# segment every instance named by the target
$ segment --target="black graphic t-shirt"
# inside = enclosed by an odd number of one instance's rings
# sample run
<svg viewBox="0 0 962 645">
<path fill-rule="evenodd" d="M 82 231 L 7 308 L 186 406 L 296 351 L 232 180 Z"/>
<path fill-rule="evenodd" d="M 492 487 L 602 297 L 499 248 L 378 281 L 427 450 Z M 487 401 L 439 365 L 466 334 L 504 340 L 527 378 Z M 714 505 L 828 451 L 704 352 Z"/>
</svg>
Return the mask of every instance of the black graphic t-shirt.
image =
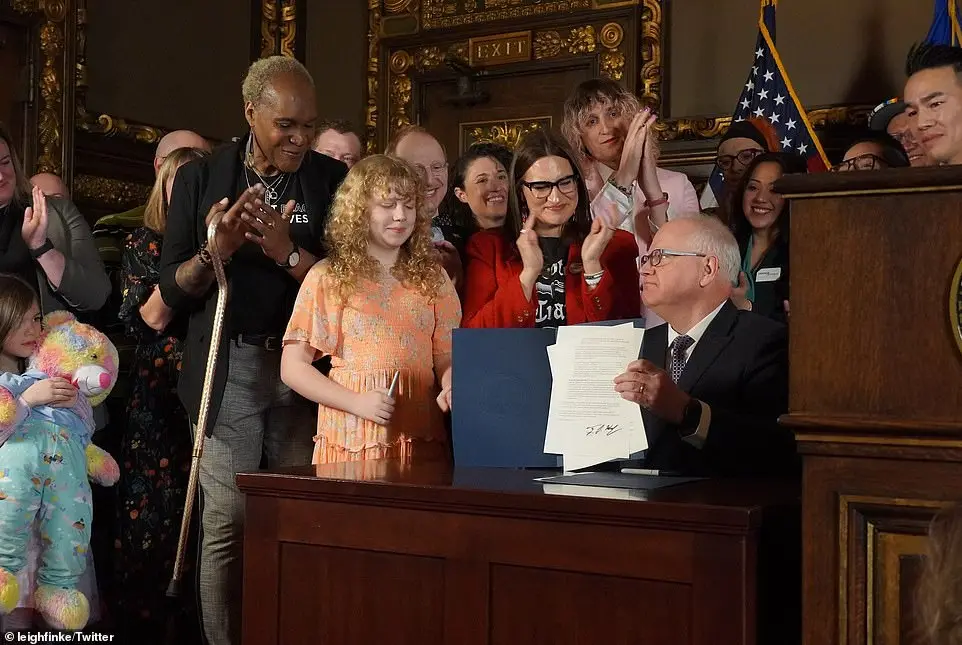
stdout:
<svg viewBox="0 0 962 645">
<path fill-rule="evenodd" d="M 265 255 L 259 245 L 249 241 L 243 244 L 235 254 L 228 272 L 231 280 L 231 328 L 234 333 L 282 335 L 291 316 L 298 289 L 300 284 L 273 260 Z M 288 201 L 294 200 L 296 205 L 290 221 L 290 236 L 294 244 L 302 248 L 313 249 L 310 218 L 318 215 L 306 212 L 298 174 L 292 173 L 280 178 L 276 210 L 281 211 Z M 259 179 L 243 166 L 237 184 L 237 196 Z M 270 183 L 275 178 L 265 178 Z"/>
<path fill-rule="evenodd" d="M 568 248 L 560 238 L 552 238 L 538 237 L 544 260 L 542 272 L 535 285 L 538 301 L 538 306 L 535 323 L 536 327 L 557 327 L 566 326 L 565 284 L 565 272 Z"/>
</svg>

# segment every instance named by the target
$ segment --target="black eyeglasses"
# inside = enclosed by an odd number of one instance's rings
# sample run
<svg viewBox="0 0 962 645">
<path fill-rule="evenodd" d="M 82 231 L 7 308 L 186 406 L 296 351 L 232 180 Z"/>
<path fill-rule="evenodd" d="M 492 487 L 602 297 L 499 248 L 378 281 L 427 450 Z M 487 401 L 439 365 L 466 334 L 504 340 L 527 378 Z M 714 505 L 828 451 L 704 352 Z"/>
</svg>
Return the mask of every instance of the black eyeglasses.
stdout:
<svg viewBox="0 0 962 645">
<path fill-rule="evenodd" d="M 541 199 L 546 199 L 556 186 L 561 194 L 569 195 L 577 192 L 577 179 L 578 175 L 572 174 L 555 181 L 536 181 L 530 182 L 521 180 L 521 184 L 529 189 L 536 198 Z"/>
<path fill-rule="evenodd" d="M 650 262 L 651 267 L 656 267 L 660 265 L 664 257 L 672 257 L 676 256 L 685 257 L 707 257 L 706 254 L 696 252 L 678 251 L 663 249 L 654 249 L 648 254 L 644 255 L 641 259 L 641 267 Z"/>
<path fill-rule="evenodd" d="M 730 169 L 737 162 L 742 168 L 746 167 L 757 156 L 765 151 L 759 148 L 749 148 L 740 152 L 735 155 L 719 155 L 716 160 L 716 163 L 721 170 L 726 171 Z"/>
<path fill-rule="evenodd" d="M 856 170 L 871 170 L 888 168 L 889 164 L 882 158 L 872 153 L 866 153 L 844 161 L 831 168 L 833 172 L 849 171 Z"/>
</svg>

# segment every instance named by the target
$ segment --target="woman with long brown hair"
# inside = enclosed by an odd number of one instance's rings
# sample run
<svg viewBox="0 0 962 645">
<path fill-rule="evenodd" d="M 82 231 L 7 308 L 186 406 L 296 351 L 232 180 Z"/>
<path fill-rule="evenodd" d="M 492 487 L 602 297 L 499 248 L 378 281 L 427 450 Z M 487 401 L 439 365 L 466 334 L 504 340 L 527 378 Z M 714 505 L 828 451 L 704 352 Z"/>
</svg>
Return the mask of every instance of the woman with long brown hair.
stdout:
<svg viewBox="0 0 962 645">
<path fill-rule="evenodd" d="M 509 209 L 504 227 L 477 232 L 468 242 L 463 327 L 552 327 L 596 321 L 639 318 L 641 310 L 637 265 L 638 247 L 632 234 L 612 228 L 620 219 L 607 213 L 592 213 L 586 185 L 575 157 L 565 141 L 548 131 L 538 130 L 526 136 L 517 147 L 510 172 Z"/>
</svg>

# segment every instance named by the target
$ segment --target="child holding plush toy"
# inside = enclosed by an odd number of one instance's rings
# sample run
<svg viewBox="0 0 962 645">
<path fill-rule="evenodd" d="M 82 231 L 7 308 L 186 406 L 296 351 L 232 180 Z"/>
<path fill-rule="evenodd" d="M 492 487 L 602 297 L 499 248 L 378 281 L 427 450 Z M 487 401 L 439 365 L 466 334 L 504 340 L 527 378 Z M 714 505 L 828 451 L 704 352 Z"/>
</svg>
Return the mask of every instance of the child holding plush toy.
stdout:
<svg viewBox="0 0 962 645">
<path fill-rule="evenodd" d="M 338 189 L 327 225 L 329 257 L 313 266 L 303 281 L 285 337 L 281 365 L 281 380 L 301 395 L 320 404 L 313 464 L 388 458 L 427 460 L 448 457 L 447 437 L 442 412 L 450 407 L 451 330 L 460 323 L 461 309 L 455 289 L 439 263 L 433 248 L 423 184 L 416 171 L 402 160 L 376 154 L 357 163 Z M 332 368 L 328 378 L 311 364 L 324 356 L 331 356 Z"/>
<path fill-rule="evenodd" d="M 117 481 L 118 467 L 111 457 L 90 443 L 93 426 L 92 408 L 106 397 L 115 381 L 118 367 L 116 349 L 104 335 L 78 321 L 68 312 L 53 312 L 44 319 L 48 329 L 43 330 L 36 296 L 31 287 L 18 277 L 2 275 L 0 279 L 0 335 L 3 339 L 0 373 L 0 613 L 8 614 L 21 604 L 20 614 L 5 622 L 5 629 L 29 628 L 31 598 L 22 599 L 21 586 L 30 588 L 34 580 L 20 578 L 32 557 L 37 560 L 37 587 L 31 601 L 51 628 L 72 630 L 83 628 L 89 617 L 88 599 L 76 588 L 89 562 L 91 507 L 88 477 L 107 485 Z M 41 539 L 33 544 L 41 553 L 30 554 L 27 541 L 37 533 Z M 22 374 L 22 361 L 29 358 L 29 370 Z"/>
</svg>

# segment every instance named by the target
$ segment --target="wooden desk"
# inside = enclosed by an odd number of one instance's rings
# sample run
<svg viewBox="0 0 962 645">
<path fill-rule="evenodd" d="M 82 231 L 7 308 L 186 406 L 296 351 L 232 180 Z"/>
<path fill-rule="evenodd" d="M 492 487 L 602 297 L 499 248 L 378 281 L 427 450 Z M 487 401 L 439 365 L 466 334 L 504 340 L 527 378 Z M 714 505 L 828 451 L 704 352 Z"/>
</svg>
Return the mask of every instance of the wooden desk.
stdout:
<svg viewBox="0 0 962 645">
<path fill-rule="evenodd" d="M 403 468 L 396 462 L 373 462 L 265 473 L 238 475 L 238 483 L 247 496 L 244 578 L 244 645 L 304 644 L 347 645 L 476 645 L 581 644 L 710 645 L 798 642 L 800 604 L 799 485 L 765 481 L 701 481 L 648 492 L 648 500 L 609 499 L 618 490 L 581 488 L 582 496 L 548 494 L 534 478 L 551 473 L 492 469 L 456 469 L 434 464 Z"/>
</svg>

